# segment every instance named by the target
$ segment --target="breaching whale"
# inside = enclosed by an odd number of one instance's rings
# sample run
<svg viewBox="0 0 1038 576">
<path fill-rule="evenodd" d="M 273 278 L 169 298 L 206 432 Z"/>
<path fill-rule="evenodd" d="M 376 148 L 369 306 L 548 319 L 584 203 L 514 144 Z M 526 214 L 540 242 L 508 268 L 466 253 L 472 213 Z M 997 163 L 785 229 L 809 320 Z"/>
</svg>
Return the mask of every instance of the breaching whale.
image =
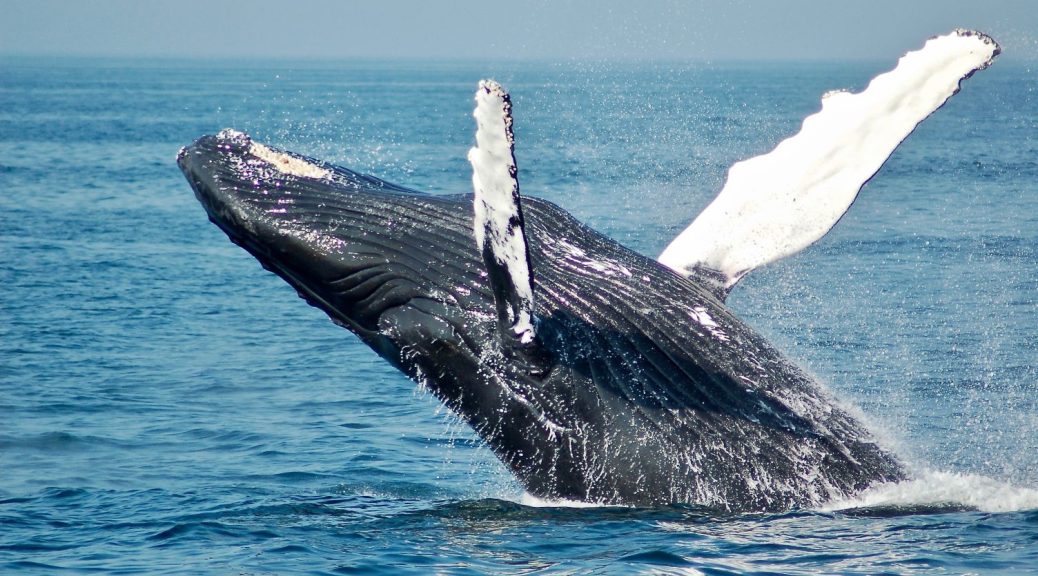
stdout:
<svg viewBox="0 0 1038 576">
<path fill-rule="evenodd" d="M 981 33 L 958 30 L 904 56 L 894 70 L 874 79 L 865 92 L 826 95 L 821 111 L 805 120 L 802 130 L 768 154 L 735 165 L 720 196 L 656 260 L 634 252 L 586 226 L 549 201 L 520 196 L 510 98 L 500 85 L 484 80 L 476 90 L 476 146 L 469 152 L 474 194 L 430 195 L 257 142 L 232 129 L 201 138 L 179 152 L 178 163 L 212 222 L 307 299 L 464 418 L 533 496 L 631 506 L 685 502 L 731 510 L 775 510 L 815 505 L 907 476 L 905 466 L 837 399 L 739 319 L 723 303 L 729 289 L 750 270 L 803 249 L 826 233 L 850 206 L 861 187 L 916 125 L 958 91 L 960 81 L 993 61 L 998 45 Z"/>
</svg>

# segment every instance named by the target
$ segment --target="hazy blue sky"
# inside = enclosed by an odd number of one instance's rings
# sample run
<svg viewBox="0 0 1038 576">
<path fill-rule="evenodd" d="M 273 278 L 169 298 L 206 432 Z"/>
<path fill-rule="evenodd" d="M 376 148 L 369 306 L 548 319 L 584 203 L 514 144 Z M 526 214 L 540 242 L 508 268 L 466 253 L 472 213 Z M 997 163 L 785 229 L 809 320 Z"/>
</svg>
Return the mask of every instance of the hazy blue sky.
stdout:
<svg viewBox="0 0 1038 576">
<path fill-rule="evenodd" d="M 365 2 L 320 0 L 249 1 L 199 0 L 152 1 L 139 0 L 0 0 L 0 54 L 55 54 L 145 56 L 375 58 L 411 57 L 481 59 L 731 59 L 887 58 L 919 46 L 925 38 L 958 27 L 976 28 L 994 35 L 1004 47 L 1006 58 L 1038 59 L 1038 0 L 894 0 L 818 1 L 796 0 L 668 1 L 662 0 L 522 2 L 383 0 Z"/>
</svg>

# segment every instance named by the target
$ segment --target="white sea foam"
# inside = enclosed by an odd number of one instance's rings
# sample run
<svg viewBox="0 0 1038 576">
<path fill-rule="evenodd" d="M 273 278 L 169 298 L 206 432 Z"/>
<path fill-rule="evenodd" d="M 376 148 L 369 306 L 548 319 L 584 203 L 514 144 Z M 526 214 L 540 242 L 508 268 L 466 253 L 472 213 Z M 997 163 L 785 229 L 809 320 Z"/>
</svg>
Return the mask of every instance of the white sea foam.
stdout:
<svg viewBox="0 0 1038 576">
<path fill-rule="evenodd" d="M 960 506 L 986 512 L 1008 512 L 1038 509 L 1038 489 L 1017 486 L 985 476 L 979 475 L 937 471 L 921 472 L 916 478 L 900 482 L 881 484 L 851 498 L 832 502 L 819 508 L 824 511 L 834 511 L 851 509 L 895 506 L 902 507 L 941 506 Z"/>
<path fill-rule="evenodd" d="M 981 475 L 936 471 L 925 471 L 913 479 L 895 483 L 883 483 L 850 498 L 831 502 L 819 507 L 818 511 L 829 512 L 866 508 L 899 507 L 904 508 L 942 506 L 969 508 L 984 512 L 999 513 L 1032 510 L 1038 509 L 1038 489 L 1018 486 Z M 581 508 L 612 507 L 616 505 L 560 499 L 542 499 L 524 491 L 517 499 L 519 504 L 532 507 L 558 507 Z M 515 496 L 505 497 L 512 501 Z"/>
<path fill-rule="evenodd" d="M 532 507 L 555 507 L 578 508 L 614 507 L 617 505 L 608 505 L 600 503 L 587 502 L 562 499 L 541 499 L 527 492 L 523 492 L 519 499 L 519 504 Z"/>
</svg>

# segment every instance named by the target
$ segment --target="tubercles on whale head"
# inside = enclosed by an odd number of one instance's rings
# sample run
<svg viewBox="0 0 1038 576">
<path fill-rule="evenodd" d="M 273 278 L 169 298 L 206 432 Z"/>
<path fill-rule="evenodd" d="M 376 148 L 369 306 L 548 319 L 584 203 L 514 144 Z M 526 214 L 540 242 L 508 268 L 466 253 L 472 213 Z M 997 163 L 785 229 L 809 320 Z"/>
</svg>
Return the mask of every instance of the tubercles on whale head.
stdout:
<svg viewBox="0 0 1038 576">
<path fill-rule="evenodd" d="M 256 142 L 252 142 L 249 149 L 252 154 L 264 161 L 269 163 L 283 173 L 296 176 L 318 179 L 330 178 L 333 173 L 329 170 L 308 162 L 300 158 L 279 152 Z"/>
<path fill-rule="evenodd" d="M 278 151 L 253 140 L 247 133 L 231 128 L 225 128 L 216 135 L 217 140 L 246 150 L 258 159 L 271 165 L 280 173 L 300 177 L 319 179 L 326 179 L 332 177 L 332 171 L 299 157 Z M 180 150 L 178 157 L 184 153 L 184 149 Z"/>
</svg>

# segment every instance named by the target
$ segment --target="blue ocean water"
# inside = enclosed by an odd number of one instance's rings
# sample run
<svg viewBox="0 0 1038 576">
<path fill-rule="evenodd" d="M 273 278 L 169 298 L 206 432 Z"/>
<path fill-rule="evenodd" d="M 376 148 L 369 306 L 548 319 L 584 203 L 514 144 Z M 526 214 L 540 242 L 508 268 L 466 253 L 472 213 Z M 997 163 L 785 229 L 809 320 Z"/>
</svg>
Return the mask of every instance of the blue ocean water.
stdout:
<svg viewBox="0 0 1038 576">
<path fill-rule="evenodd" d="M 699 64 L 133 61 L 18 58 L 0 60 L 0 562 L 3 573 L 588 573 L 719 574 L 891 573 L 1028 573 L 1038 564 L 1038 85 L 1033 67 L 1005 58 L 977 76 L 903 144 L 832 233 L 805 253 L 753 273 L 730 296 L 730 307 L 864 414 L 914 467 L 918 480 L 826 509 L 731 516 L 690 506 L 640 509 L 551 505 L 528 498 L 471 431 L 350 335 L 330 322 L 210 224 L 174 163 L 178 148 L 207 133 L 234 126 L 264 141 L 434 193 L 466 191 L 471 181 L 465 154 L 472 142 L 471 97 L 477 79 L 493 75 L 511 90 L 515 103 L 517 154 L 524 194 L 546 197 L 632 248 L 654 256 L 717 193 L 732 162 L 768 150 L 818 107 L 820 94 L 834 88 L 859 89 L 891 63 Z"/>
</svg>

